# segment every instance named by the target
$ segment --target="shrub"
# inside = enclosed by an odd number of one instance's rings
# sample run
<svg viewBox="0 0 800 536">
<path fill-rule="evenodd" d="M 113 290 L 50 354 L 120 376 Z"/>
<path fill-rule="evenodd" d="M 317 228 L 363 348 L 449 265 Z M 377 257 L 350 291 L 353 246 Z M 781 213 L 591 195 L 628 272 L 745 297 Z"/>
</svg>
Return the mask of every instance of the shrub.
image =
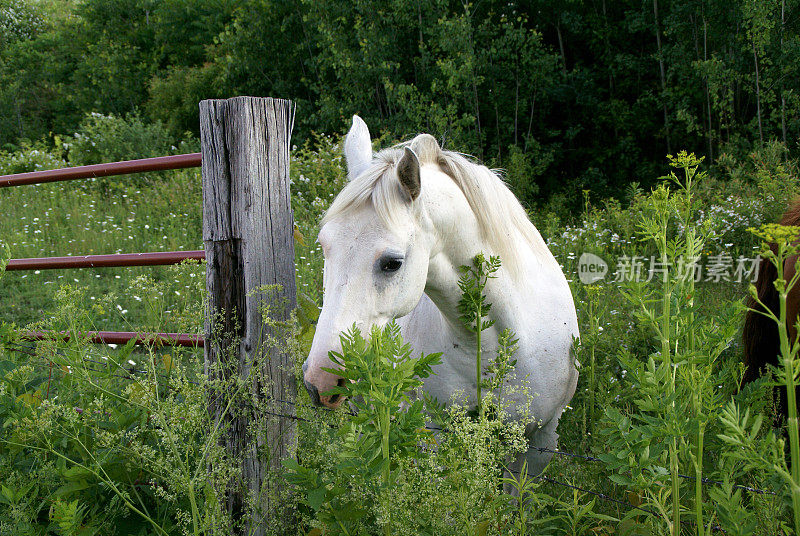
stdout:
<svg viewBox="0 0 800 536">
<path fill-rule="evenodd" d="M 135 114 L 124 117 L 91 113 L 86 115 L 79 128 L 72 138 L 63 140 L 62 146 L 68 156 L 69 162 L 73 165 L 90 165 L 125 160 L 163 156 L 177 151 L 172 139 L 160 122 L 147 123 Z"/>
<path fill-rule="evenodd" d="M 160 122 L 148 123 L 135 113 L 124 117 L 91 113 L 85 117 L 78 130 L 70 139 L 57 138 L 57 143 L 66 154 L 71 165 L 88 165 L 195 152 L 199 150 L 198 141 L 187 134 L 187 138 L 176 146 L 173 142 L 172 137 Z M 93 185 L 99 188 L 105 193 L 113 192 L 119 195 L 131 187 L 141 187 L 146 183 L 161 180 L 168 175 L 161 173 L 137 174 L 125 177 L 103 177 L 82 182 L 82 185 Z"/>
<path fill-rule="evenodd" d="M 222 429 L 215 429 L 207 411 L 210 389 L 195 352 L 186 349 L 145 347 L 143 351 L 130 344 L 120 348 L 91 346 L 84 336 L 74 336 L 67 342 L 56 339 L 36 343 L 20 340 L 12 326 L 3 325 L 0 331 L 0 472 L 3 476 L 0 497 L 0 526 L 17 534 L 42 534 L 54 527 L 68 535 L 145 533 L 162 535 L 178 533 L 199 534 L 211 527 L 225 527 L 226 519 L 219 509 L 220 495 L 230 483 L 233 470 L 217 440 Z M 82 289 L 65 286 L 56 293 L 57 306 L 53 312 L 53 326 L 76 334 L 93 328 L 92 317 L 115 305 L 110 295 L 88 307 Z M 156 297 L 152 307 L 164 306 L 158 299 L 158 284 L 142 282 Z"/>
<path fill-rule="evenodd" d="M 502 535 L 513 526 L 514 499 L 501 490 L 503 466 L 513 456 L 528 449 L 525 429 L 530 420 L 509 421 L 507 403 L 490 390 L 483 395 L 484 415 L 476 416 L 456 397 L 446 409 L 430 399 L 421 399 L 417 391 L 440 358 L 439 353 L 413 358 L 411 348 L 403 342 L 398 325 L 391 323 L 383 329 L 373 328 L 366 340 L 355 327 L 342 336 L 342 353 L 332 355 L 338 366 L 337 372 L 349 381 L 332 392 L 350 397 L 357 412 L 347 416 L 337 431 L 325 430 L 329 423 L 304 425 L 305 431 L 316 430 L 320 435 L 304 435 L 299 453 L 302 463 L 286 460 L 287 479 L 301 493 L 301 513 L 306 524 L 322 529 L 324 534 L 435 534 L 440 535 L 487 534 L 491 526 Z M 524 524 L 516 534 L 527 534 L 530 525 Z M 530 524 L 545 515 L 531 515 Z M 432 418 L 435 422 L 427 429 L 425 421 Z M 492 378 L 501 384 L 503 378 Z"/>
<path fill-rule="evenodd" d="M 222 74 L 218 63 L 209 63 L 202 66 L 188 67 L 172 66 L 152 78 L 149 85 L 149 98 L 146 108 L 150 117 L 162 122 L 167 130 L 175 135 L 188 136 L 190 132 L 199 132 L 198 104 L 201 100 L 211 98 L 223 98 L 222 91 L 215 89 L 224 86 L 221 82 Z"/>
<path fill-rule="evenodd" d="M 32 144 L 24 142 L 20 149 L 14 152 L 4 153 L 0 152 L 0 175 L 31 172 L 66 167 L 66 162 L 59 156 L 57 152 L 47 148 L 42 143 Z"/>
<path fill-rule="evenodd" d="M 726 190 L 738 193 L 742 198 L 753 198 L 761 205 L 758 211 L 764 215 L 764 222 L 774 222 L 780 218 L 792 196 L 796 195 L 800 186 L 800 171 L 797 160 L 789 158 L 788 149 L 779 141 L 769 141 L 751 151 L 746 158 L 737 158 L 729 154 L 722 153 L 716 163 L 722 172 L 720 179 L 729 183 Z M 715 184 L 716 190 L 719 191 L 719 184 Z"/>
</svg>

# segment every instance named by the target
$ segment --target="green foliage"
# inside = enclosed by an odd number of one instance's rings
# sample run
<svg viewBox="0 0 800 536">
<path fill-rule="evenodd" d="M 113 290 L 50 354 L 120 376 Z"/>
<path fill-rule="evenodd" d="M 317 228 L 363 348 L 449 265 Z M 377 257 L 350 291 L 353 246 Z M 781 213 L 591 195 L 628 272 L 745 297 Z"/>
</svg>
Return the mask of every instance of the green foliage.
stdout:
<svg viewBox="0 0 800 536">
<path fill-rule="evenodd" d="M 50 518 L 58 528 L 58 533 L 67 536 L 90 536 L 98 533 L 100 529 L 89 524 L 84 523 L 88 509 L 86 505 L 82 505 L 78 499 L 68 503 L 59 499 L 54 502 L 50 512 Z"/>
<path fill-rule="evenodd" d="M 382 486 L 387 489 L 392 486 L 397 477 L 393 474 L 390 460 L 395 457 L 406 457 L 416 455 L 416 442 L 422 438 L 418 431 L 424 427 L 423 404 L 421 400 L 412 401 L 407 394 L 422 386 L 422 380 L 432 374 L 432 367 L 441 362 L 441 352 L 413 359 L 410 345 L 403 343 L 398 324 L 390 323 L 382 331 L 373 327 L 368 343 L 355 328 L 341 336 L 342 354 L 332 352 L 331 357 L 338 368 L 327 370 L 343 377 L 346 383 L 325 394 L 338 394 L 351 400 L 356 415 L 343 430 L 344 436 L 357 440 L 358 446 L 345 443 L 344 450 L 353 454 L 357 453 L 364 458 L 352 460 L 358 467 L 366 467 L 374 476 L 383 473 Z"/>
<path fill-rule="evenodd" d="M 580 369 L 582 374 L 589 374 L 586 379 L 588 399 L 584 404 L 582 425 L 583 429 L 583 434 L 588 444 L 594 433 L 597 419 L 596 412 L 596 401 L 599 385 L 597 355 L 597 348 L 600 343 L 601 335 L 601 319 L 606 311 L 607 305 L 600 302 L 602 290 L 599 285 L 587 285 L 585 289 L 586 301 L 586 321 L 588 329 L 584 329 L 577 345 L 578 362 L 584 362 L 585 366 Z M 583 361 L 587 357 L 588 363 Z"/>
<path fill-rule="evenodd" d="M 249 389 L 252 381 L 264 382 L 262 362 L 250 363 L 248 377 L 219 373 L 223 365 L 205 367 L 196 349 L 154 345 L 92 346 L 85 334 L 94 327 L 90 318 L 99 308 L 114 308 L 113 295 L 89 306 L 80 288 L 62 287 L 56 295 L 58 303 L 52 311 L 54 331 L 68 331 L 71 335 L 67 342 L 58 337 L 38 342 L 24 341 L 14 327 L 3 324 L 0 330 L 0 501 L 0 533 L 31 534 L 56 533 L 74 535 L 105 534 L 205 534 L 211 531 L 233 532 L 232 522 L 221 508 L 223 499 L 238 482 L 238 463 L 220 441 L 232 416 L 242 411 L 269 411 L 274 408 Z M 155 323 L 138 332 L 163 331 L 164 285 L 142 279 L 136 292 L 141 292 Z M 276 344 L 295 349 L 293 324 L 265 320 L 273 335 L 262 340 L 265 348 Z M 208 407 L 225 400 L 212 414 Z"/>
<path fill-rule="evenodd" d="M 359 112 L 376 131 L 389 131 L 394 139 L 404 139 L 424 129 L 448 144 L 508 170 L 508 183 L 528 206 L 541 205 L 556 194 L 560 201 L 550 205 L 568 215 L 579 206 L 584 188 L 602 196 L 623 196 L 632 176 L 649 188 L 661 165 L 661 155 L 679 146 L 705 153 L 710 164 L 741 160 L 778 140 L 796 159 L 800 101 L 797 70 L 800 49 L 794 0 L 711 2 L 606 2 L 599 6 L 584 2 L 539 0 L 523 5 L 494 0 L 480 3 L 433 1 L 423 7 L 414 1 L 224 0 L 91 0 L 72 2 L 3 0 L 0 11 L 0 146 L 20 147 L 23 140 L 54 140 L 74 133 L 89 112 L 125 117 L 138 111 L 167 127 L 172 137 L 198 132 L 197 101 L 244 94 L 291 98 L 299 104 L 295 137 L 302 142 L 313 139 L 313 132 L 341 132 L 352 113 Z"/>
<path fill-rule="evenodd" d="M 483 377 L 480 381 L 482 388 L 494 392 L 498 399 L 502 398 L 502 390 L 503 386 L 516 366 L 517 360 L 513 358 L 518 346 L 519 341 L 511 330 L 506 328 L 499 334 L 498 341 L 498 346 L 493 360 L 488 363 L 483 372 Z"/>
<path fill-rule="evenodd" d="M 154 76 L 150 82 L 149 97 L 146 106 L 149 117 L 155 120 L 157 124 L 163 124 L 167 131 L 173 134 L 191 135 L 198 132 L 198 104 L 202 99 L 217 98 L 224 98 L 228 96 L 224 90 L 220 89 L 221 85 L 220 79 L 221 75 L 219 65 L 215 63 L 201 66 L 172 66 L 167 70 Z"/>
<path fill-rule="evenodd" d="M 20 149 L 9 153 L 0 153 L 0 173 L 5 174 L 26 173 L 24 172 L 40 171 L 62 167 L 66 167 L 66 161 L 49 150 L 41 144 L 31 145 L 25 142 Z"/>
<path fill-rule="evenodd" d="M 714 487 L 709 490 L 709 498 L 714 504 L 720 525 L 725 528 L 726 532 L 734 536 L 745 536 L 756 533 L 757 521 L 747 510 L 742 499 L 743 495 L 742 490 L 734 487 L 729 475 L 724 475 L 724 481 L 718 488 Z"/>
<path fill-rule="evenodd" d="M 293 460 L 283 462 L 291 472 L 287 476 L 288 481 L 300 487 L 306 494 L 306 500 L 323 524 L 344 527 L 345 523 L 356 521 L 368 513 L 364 506 L 347 499 L 345 483 L 359 482 L 366 486 L 364 492 L 379 499 L 383 505 L 384 517 L 377 522 L 384 526 L 384 534 L 391 534 L 390 493 L 400 476 L 397 459 L 417 457 L 417 442 L 424 440 L 425 419 L 422 400 L 411 401 L 408 393 L 422 386 L 422 380 L 432 374 L 432 367 L 440 362 L 441 353 L 411 358 L 412 348 L 403 342 L 398 324 L 391 323 L 382 329 L 373 327 L 367 342 L 355 327 L 341 335 L 342 353 L 330 353 L 337 368 L 328 370 L 346 379 L 343 385 L 323 394 L 344 396 L 350 399 L 356 413 L 339 431 L 342 441 L 336 467 L 335 482 L 322 481 L 312 470 L 303 468 Z"/>
<path fill-rule="evenodd" d="M 504 480 L 501 469 L 511 457 L 528 449 L 524 431 L 531 419 L 509 420 L 508 405 L 490 393 L 485 397 L 486 415 L 478 420 L 457 398 L 446 408 L 433 399 L 413 396 L 441 358 L 439 353 L 412 359 L 410 347 L 403 342 L 396 323 L 381 329 L 374 327 L 366 341 L 355 328 L 342 335 L 342 352 L 330 354 L 338 367 L 329 370 L 345 378 L 345 384 L 327 393 L 348 397 L 353 411 L 331 429 L 329 421 L 300 426 L 321 436 L 302 440 L 298 460 L 286 460 L 287 479 L 300 493 L 308 515 L 307 523 L 329 534 L 429 534 L 446 535 L 473 534 L 528 534 L 531 527 L 544 526 L 548 521 L 568 519 L 565 515 L 549 517 L 550 512 L 533 513 L 519 506 L 514 497 L 500 491 L 502 483 L 518 487 L 527 499 L 551 506 L 553 499 L 537 488 L 525 473 Z M 513 350 L 510 337 L 505 340 L 508 366 Z M 498 382 L 504 380 L 504 372 L 499 369 Z M 426 420 L 433 420 L 433 425 L 426 428 Z M 576 497 L 582 508 L 586 504 Z"/>
<path fill-rule="evenodd" d="M 478 254 L 473 260 L 473 266 L 460 266 L 461 275 L 458 282 L 458 286 L 462 293 L 458 306 L 461 318 L 467 328 L 476 335 L 492 326 L 494 322 L 490 320 L 484 320 L 491 308 L 491 303 L 487 302 L 487 297 L 483 293 L 489 279 L 496 278 L 495 274 L 499 269 L 501 264 L 500 257 L 492 256 L 487 260 L 482 254 Z"/>
<path fill-rule="evenodd" d="M 7 243 L 0 241 L 0 277 L 2 277 L 11 255 L 10 249 Z"/>
<path fill-rule="evenodd" d="M 152 123 L 146 122 L 136 114 L 130 114 L 124 118 L 111 115 L 105 115 L 94 112 L 86 115 L 76 132 L 69 138 L 56 137 L 57 148 L 65 154 L 71 165 L 87 165 L 194 152 L 198 150 L 198 142 L 187 132 L 185 140 L 173 146 L 173 138 L 158 121 Z M 122 195 L 132 187 L 141 187 L 155 178 L 162 178 L 169 175 L 161 173 L 151 173 L 146 175 L 136 174 L 122 178 L 114 177 L 103 177 L 92 179 L 91 184 L 109 194 Z"/>
<path fill-rule="evenodd" d="M 476 335 L 476 366 L 477 410 L 481 419 L 485 413 L 482 402 L 482 389 L 485 383 L 483 379 L 484 372 L 482 364 L 482 332 L 494 324 L 494 320 L 485 320 L 491 308 L 491 303 L 487 302 L 487 297 L 483 293 L 489 279 L 495 278 L 495 274 L 499 269 L 501 264 L 500 257 L 492 256 L 487 260 L 481 252 L 473 260 L 473 266 L 464 266 L 458 267 L 462 274 L 459 278 L 458 285 L 462 295 L 458 303 L 460 318 L 468 330 Z M 495 369 L 509 370 L 501 361 L 495 361 Z M 510 343 L 511 334 L 506 334 L 506 349 Z M 498 359 L 507 358 L 507 352 L 498 355 Z"/>
<path fill-rule="evenodd" d="M 218 431 L 212 431 L 206 406 L 209 389 L 190 350 L 149 348 L 144 353 L 135 351 L 132 343 L 119 350 L 91 348 L 83 336 L 73 336 L 68 343 L 51 340 L 32 345 L 12 338 L 0 350 L 3 359 L 0 418 L 2 422 L 0 465 L 4 473 L 3 501 L 16 508 L 0 515 L 2 522 L 33 528 L 47 518 L 59 534 L 79 535 L 121 533 L 146 529 L 156 534 L 168 534 L 180 527 L 193 535 L 223 521 L 218 512 L 218 498 L 209 487 L 207 468 L 212 465 L 223 483 L 231 473 L 218 442 Z M 68 319 L 72 334 L 87 330 L 75 289 L 64 289 L 56 316 Z"/>
<path fill-rule="evenodd" d="M 626 382 L 630 387 L 631 412 L 623 412 L 614 407 L 607 408 L 605 425 L 602 434 L 610 452 L 599 456 L 614 473 L 612 480 L 644 494 L 645 502 L 661 515 L 664 527 L 674 536 L 680 535 L 682 511 L 692 511 L 698 536 L 704 536 L 710 517 L 706 511 L 703 478 L 708 463 L 708 431 L 720 427 L 720 409 L 725 399 L 733 394 L 740 381 L 738 366 L 724 365 L 722 358 L 735 333 L 738 321 L 735 306 L 718 312 L 712 317 L 701 317 L 695 298 L 695 273 L 689 260 L 698 258 L 704 243 L 704 227 L 695 228 L 693 213 L 697 208 L 694 192 L 697 181 L 702 181 L 705 175 L 697 170 L 700 162 L 693 154 L 682 152 L 671 159 L 671 165 L 682 173 L 681 178 L 673 172 L 666 179 L 678 187 L 673 194 L 665 182 L 651 193 L 639 224 L 641 238 L 654 242 L 659 262 L 657 276 L 652 285 L 641 281 L 631 281 L 624 292 L 625 297 L 636 306 L 635 316 L 654 336 L 657 350 L 643 360 L 624 348 L 618 354 L 619 363 L 627 372 Z M 694 477 L 694 493 L 684 495 L 682 475 L 691 472 Z M 671 236 L 670 225 L 673 217 L 681 232 Z M 691 498 L 690 505 L 683 506 L 684 497 Z"/>
<path fill-rule="evenodd" d="M 347 182 L 347 178 L 342 159 L 342 139 L 335 137 L 314 134 L 312 139 L 293 150 L 290 171 L 292 206 L 295 215 L 296 235 L 300 238 L 294 243 L 297 260 L 297 285 L 302 301 L 310 306 L 303 314 L 319 315 L 311 311 L 310 305 L 315 303 L 314 308 L 321 304 L 323 291 L 322 282 L 323 263 L 321 247 L 317 241 L 318 223 L 336 195 Z"/>
<path fill-rule="evenodd" d="M 34 5 L 29 4 L 20 0 L 3 0 L 0 4 L 0 35 L 4 36 L 0 44 L 0 51 L 6 46 L 17 41 L 33 38 L 41 29 L 44 24 L 40 10 Z"/>
<path fill-rule="evenodd" d="M 785 390 L 787 398 L 787 431 L 789 446 L 789 460 L 784 456 L 784 442 L 770 430 L 759 446 L 755 445 L 762 423 L 762 415 L 755 416 L 751 422 L 748 410 L 742 415 L 737 405 L 733 402 L 729 403 L 725 412 L 726 429 L 719 437 L 731 447 L 728 456 L 752 469 L 761 470 L 778 477 L 784 485 L 791 500 L 795 534 L 800 534 L 800 431 L 798 423 L 796 390 L 798 385 L 798 372 L 800 368 L 800 342 L 791 339 L 788 330 L 787 296 L 800 280 L 800 274 L 794 273 L 788 280 L 785 275 L 785 262 L 800 251 L 797 241 L 800 228 L 767 223 L 753 233 L 762 240 L 761 255 L 775 266 L 777 273 L 774 285 L 778 295 L 778 311 L 774 312 L 759 299 L 755 287 L 751 286 L 750 292 L 759 308 L 752 310 L 759 314 L 763 314 L 776 323 L 780 345 L 779 364 L 775 372 L 776 384 Z M 764 455 L 760 460 L 750 460 L 755 453 Z"/>
<path fill-rule="evenodd" d="M 733 182 L 732 188 L 743 192 L 759 201 L 763 215 L 763 220 L 754 223 L 753 227 L 766 222 L 778 221 L 790 201 L 797 191 L 800 177 L 796 160 L 789 158 L 787 147 L 776 141 L 770 141 L 748 154 L 746 158 L 739 159 L 730 154 L 721 154 L 717 163 L 723 172 L 722 179 Z M 739 236 L 735 242 L 743 242 L 753 237 Z"/>
<path fill-rule="evenodd" d="M 131 115 L 125 118 L 93 113 L 86 116 L 71 139 L 62 141 L 61 147 L 66 153 L 71 164 L 76 165 L 85 165 L 161 156 L 176 150 L 172 146 L 172 138 L 160 123 L 147 124 L 138 115 Z"/>
</svg>

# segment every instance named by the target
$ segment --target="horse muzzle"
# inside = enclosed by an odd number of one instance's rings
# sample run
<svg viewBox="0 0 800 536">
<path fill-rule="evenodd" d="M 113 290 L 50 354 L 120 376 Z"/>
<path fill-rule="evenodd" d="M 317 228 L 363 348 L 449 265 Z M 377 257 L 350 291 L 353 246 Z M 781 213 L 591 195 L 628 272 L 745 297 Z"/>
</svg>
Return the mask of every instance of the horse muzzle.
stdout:
<svg viewBox="0 0 800 536">
<path fill-rule="evenodd" d="M 303 382 L 307 390 L 314 405 L 325 407 L 332 409 L 336 409 L 341 405 L 344 400 L 343 396 L 339 394 L 325 395 L 320 393 L 325 393 L 338 386 L 344 386 L 345 379 L 323 370 L 316 368 L 310 370 L 308 358 L 304 363 L 302 368 L 303 372 Z"/>
</svg>

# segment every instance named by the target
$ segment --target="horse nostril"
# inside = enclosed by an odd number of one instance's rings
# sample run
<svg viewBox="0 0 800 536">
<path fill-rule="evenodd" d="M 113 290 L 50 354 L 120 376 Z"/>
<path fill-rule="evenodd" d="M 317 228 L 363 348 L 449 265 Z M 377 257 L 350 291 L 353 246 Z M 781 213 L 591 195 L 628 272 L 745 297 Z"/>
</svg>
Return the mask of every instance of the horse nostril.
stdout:
<svg viewBox="0 0 800 536">
<path fill-rule="evenodd" d="M 335 394 L 330 397 L 330 403 L 333 404 L 337 403 L 341 397 L 341 395 L 339 394 Z M 337 386 L 339 387 L 343 387 L 344 386 L 346 381 L 344 378 L 340 378 L 337 382 Z"/>
</svg>

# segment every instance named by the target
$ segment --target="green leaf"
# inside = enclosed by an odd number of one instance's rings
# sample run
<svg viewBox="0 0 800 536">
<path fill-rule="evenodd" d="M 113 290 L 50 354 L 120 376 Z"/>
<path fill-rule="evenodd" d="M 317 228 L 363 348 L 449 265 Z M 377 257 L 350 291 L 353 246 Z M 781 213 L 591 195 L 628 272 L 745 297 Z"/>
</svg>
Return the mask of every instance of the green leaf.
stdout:
<svg viewBox="0 0 800 536">
<path fill-rule="evenodd" d="M 70 482 L 61 486 L 52 493 L 52 497 L 58 497 L 83 490 L 92 486 L 85 480 L 78 480 L 80 481 Z"/>
<path fill-rule="evenodd" d="M 316 489 L 309 491 L 307 494 L 309 505 L 317 512 L 321 509 L 322 505 L 325 500 L 326 492 L 326 488 L 324 485 Z"/>
<path fill-rule="evenodd" d="M 629 477 L 615 473 L 611 473 L 608 478 L 613 482 L 619 485 L 626 486 L 630 486 L 634 483 Z"/>
<path fill-rule="evenodd" d="M 295 472 L 299 472 L 302 468 L 296 460 L 292 458 L 286 458 L 288 459 L 281 460 L 281 464 L 288 469 Z"/>
<path fill-rule="evenodd" d="M 72 481 L 79 481 L 93 476 L 90 471 L 82 467 L 76 465 L 62 471 L 62 476 L 66 479 Z"/>
</svg>

